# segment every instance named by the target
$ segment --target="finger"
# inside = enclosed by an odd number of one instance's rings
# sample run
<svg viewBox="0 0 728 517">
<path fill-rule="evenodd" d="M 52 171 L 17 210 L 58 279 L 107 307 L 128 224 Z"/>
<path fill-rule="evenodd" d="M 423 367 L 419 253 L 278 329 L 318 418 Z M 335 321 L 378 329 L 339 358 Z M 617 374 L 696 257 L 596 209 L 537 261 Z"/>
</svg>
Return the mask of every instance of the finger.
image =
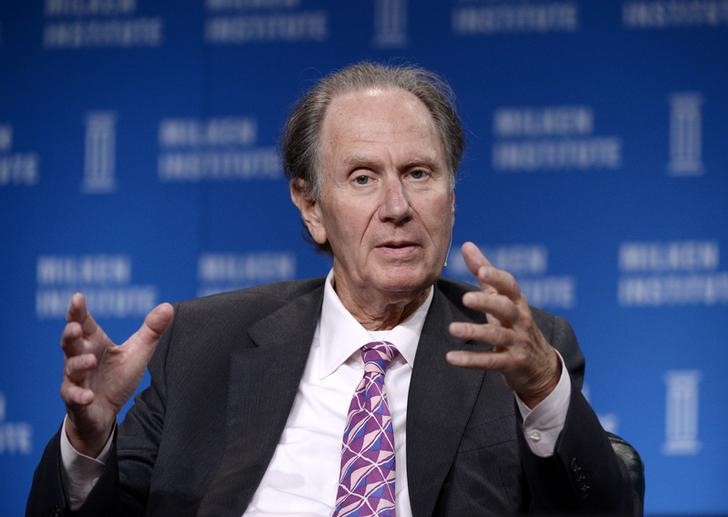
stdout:
<svg viewBox="0 0 728 517">
<path fill-rule="evenodd" d="M 474 243 L 468 241 L 463 244 L 461 248 L 461 253 L 468 268 L 478 282 L 481 289 L 485 292 L 491 294 L 497 294 L 497 290 L 479 277 L 479 271 L 483 268 L 491 267 L 490 263 L 486 257 Z M 501 324 L 495 315 L 485 312 L 490 323 Z"/>
<path fill-rule="evenodd" d="M 72 295 L 67 314 L 67 322 L 78 322 L 81 326 L 84 336 L 92 337 L 97 332 L 101 331 L 98 342 L 103 341 L 106 336 L 96 322 L 88 310 L 86 298 L 82 293 L 77 292 Z"/>
<path fill-rule="evenodd" d="M 69 306 L 66 317 L 66 322 L 76 321 L 80 323 L 83 321 L 87 312 L 86 300 L 84 294 L 77 292 L 72 295 L 69 304 Z"/>
<path fill-rule="evenodd" d="M 61 397 L 66 405 L 70 408 L 82 406 L 87 406 L 93 402 L 95 396 L 92 390 L 84 388 L 74 384 L 68 380 L 62 382 L 60 390 L 61 392 Z"/>
<path fill-rule="evenodd" d="M 490 265 L 481 267 L 478 271 L 476 275 L 480 284 L 484 284 L 494 288 L 497 292 L 506 296 L 514 301 L 518 301 L 522 297 L 522 293 L 518 284 L 514 276 L 509 272 Z"/>
<path fill-rule="evenodd" d="M 73 356 L 84 352 L 85 345 L 84 344 L 81 325 L 76 321 L 70 321 L 65 326 L 61 336 L 61 346 L 66 356 Z"/>
<path fill-rule="evenodd" d="M 466 368 L 497 370 L 501 371 L 507 368 L 508 364 L 508 359 L 505 354 L 490 352 L 451 351 L 446 354 L 446 361 L 455 366 Z"/>
<path fill-rule="evenodd" d="M 520 316 L 520 309 L 514 302 L 505 296 L 495 293 L 491 293 L 483 291 L 473 291 L 466 293 L 463 297 L 463 304 L 470 309 L 487 313 L 490 318 L 494 318 L 499 324 L 503 324 L 509 326 L 517 321 Z"/>
<path fill-rule="evenodd" d="M 513 330 L 507 328 L 499 325 L 485 324 L 479 324 L 460 322 L 452 322 L 449 327 L 450 333 L 456 338 L 465 341 L 475 341 L 493 346 L 497 348 L 512 346 L 514 340 L 514 335 Z"/>
<path fill-rule="evenodd" d="M 461 252 L 470 272 L 476 277 L 480 286 L 486 291 L 494 289 L 498 292 L 507 296 L 515 301 L 521 296 L 521 291 L 513 275 L 506 271 L 495 267 L 491 263 L 474 243 L 467 242 L 462 245 Z"/>
<path fill-rule="evenodd" d="M 468 268 L 472 275 L 478 279 L 481 288 L 485 288 L 489 285 L 481 282 L 478 273 L 482 267 L 492 266 L 492 265 L 485 256 L 475 244 L 469 241 L 461 245 L 461 253 Z"/>
<path fill-rule="evenodd" d="M 96 368 L 98 362 L 96 356 L 91 353 L 81 354 L 66 359 L 64 367 L 64 374 L 68 379 L 77 384 L 84 381 L 88 372 Z"/>
<path fill-rule="evenodd" d="M 174 310 L 171 304 L 167 303 L 163 303 L 154 308 L 147 315 L 142 325 L 127 341 L 124 345 L 137 360 L 146 364 L 151 357 L 161 336 L 171 323 L 174 315 Z"/>
<path fill-rule="evenodd" d="M 101 328 L 94 323 L 96 327 L 94 334 L 90 335 L 86 335 L 83 330 L 82 324 L 77 321 L 70 321 L 65 326 L 61 336 L 60 345 L 66 357 L 92 352 L 100 355 L 104 349 L 110 342 Z"/>
</svg>

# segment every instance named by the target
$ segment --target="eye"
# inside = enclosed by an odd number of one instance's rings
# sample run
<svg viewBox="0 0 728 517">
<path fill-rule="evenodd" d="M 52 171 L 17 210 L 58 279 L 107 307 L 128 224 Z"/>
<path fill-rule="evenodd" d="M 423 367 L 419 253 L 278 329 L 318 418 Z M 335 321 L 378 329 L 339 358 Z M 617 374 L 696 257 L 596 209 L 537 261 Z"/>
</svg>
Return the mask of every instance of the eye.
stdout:
<svg viewBox="0 0 728 517">
<path fill-rule="evenodd" d="M 360 185 L 366 185 L 370 182 L 370 177 L 366 175 L 359 175 L 354 178 L 354 180 L 355 184 Z"/>
<path fill-rule="evenodd" d="M 413 169 L 409 174 L 409 176 L 413 179 L 417 180 L 424 179 L 428 176 L 428 172 L 426 170 L 422 169 Z"/>
</svg>

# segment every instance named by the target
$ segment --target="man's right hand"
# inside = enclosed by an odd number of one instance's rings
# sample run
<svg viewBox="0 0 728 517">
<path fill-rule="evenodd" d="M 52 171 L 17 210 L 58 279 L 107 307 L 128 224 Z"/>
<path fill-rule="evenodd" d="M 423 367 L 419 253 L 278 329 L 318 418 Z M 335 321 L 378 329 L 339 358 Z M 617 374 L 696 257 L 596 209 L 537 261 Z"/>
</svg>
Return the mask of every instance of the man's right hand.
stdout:
<svg viewBox="0 0 728 517">
<path fill-rule="evenodd" d="M 169 303 L 160 304 L 148 313 L 141 327 L 120 346 L 115 345 L 96 322 L 88 311 L 85 298 L 82 294 L 77 293 L 72 296 L 67 316 L 67 322 L 61 338 L 61 346 L 64 352 L 64 370 L 60 391 L 67 408 L 68 420 L 66 424 L 66 431 L 70 442 L 77 451 L 91 457 L 96 457 L 102 450 L 115 424 L 117 413 L 133 394 L 140 381 L 161 336 L 173 319 L 174 309 Z"/>
</svg>

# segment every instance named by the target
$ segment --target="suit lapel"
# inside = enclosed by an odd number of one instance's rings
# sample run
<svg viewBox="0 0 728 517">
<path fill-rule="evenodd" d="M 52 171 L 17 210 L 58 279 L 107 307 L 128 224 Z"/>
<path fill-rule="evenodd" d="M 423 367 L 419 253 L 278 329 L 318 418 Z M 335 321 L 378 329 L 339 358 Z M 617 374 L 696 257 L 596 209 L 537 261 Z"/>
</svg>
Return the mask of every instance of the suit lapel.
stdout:
<svg viewBox="0 0 728 517">
<path fill-rule="evenodd" d="M 230 374 L 227 403 L 227 415 L 224 452 L 219 466 L 199 507 L 198 515 L 221 516 L 228 515 L 240 517 L 249 503 L 271 459 L 290 412 L 305 366 L 313 336 L 320 314 L 323 291 L 321 287 L 292 301 L 250 328 L 249 333 L 255 347 L 235 350 L 231 355 Z"/>
<path fill-rule="evenodd" d="M 473 320 L 473 316 L 465 314 L 449 300 L 436 285 L 434 298 L 426 319 L 416 354 L 409 391 L 406 431 L 407 435 L 407 467 L 409 492 L 413 515 L 432 515 L 440 490 L 453 462 L 459 444 L 484 378 L 484 372 L 479 370 L 468 370 L 450 366 L 445 359 L 446 351 L 457 349 L 482 349 L 482 345 L 461 342 L 450 335 L 448 331 L 449 322 Z"/>
</svg>

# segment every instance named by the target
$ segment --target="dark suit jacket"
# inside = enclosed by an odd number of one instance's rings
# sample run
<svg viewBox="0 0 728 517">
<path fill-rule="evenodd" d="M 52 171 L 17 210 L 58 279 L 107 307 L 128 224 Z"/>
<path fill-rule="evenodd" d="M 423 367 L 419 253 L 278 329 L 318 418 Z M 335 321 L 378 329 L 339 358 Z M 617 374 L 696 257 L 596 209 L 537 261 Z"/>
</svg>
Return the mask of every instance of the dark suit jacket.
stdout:
<svg viewBox="0 0 728 517">
<path fill-rule="evenodd" d="M 323 279 L 283 283 L 209 297 L 179 304 L 172 327 L 165 333 L 150 364 L 151 386 L 140 395 L 118 430 L 114 450 L 103 474 L 79 515 L 199 515 L 239 517 L 249 503 L 272 456 L 290 412 L 305 365 L 322 304 Z M 419 343 L 412 374 L 407 415 L 407 471 L 413 515 L 502 515 L 524 511 L 543 513 L 565 512 L 622 514 L 631 513 L 629 479 L 593 412 L 580 393 L 585 363 L 568 323 L 534 308 L 534 316 L 548 341 L 560 350 L 571 374 L 573 387 L 567 419 L 553 458 L 538 458 L 530 452 L 520 430 L 520 419 L 513 395 L 498 373 L 456 368 L 447 364 L 444 355 L 451 349 L 483 349 L 482 343 L 465 344 L 451 337 L 447 329 L 451 321 L 484 321 L 484 316 L 462 307 L 461 299 L 468 286 L 439 280 Z M 29 515 L 60 515 L 68 512 L 60 479 L 58 434 L 51 441 L 36 472 L 27 510 Z"/>
</svg>

